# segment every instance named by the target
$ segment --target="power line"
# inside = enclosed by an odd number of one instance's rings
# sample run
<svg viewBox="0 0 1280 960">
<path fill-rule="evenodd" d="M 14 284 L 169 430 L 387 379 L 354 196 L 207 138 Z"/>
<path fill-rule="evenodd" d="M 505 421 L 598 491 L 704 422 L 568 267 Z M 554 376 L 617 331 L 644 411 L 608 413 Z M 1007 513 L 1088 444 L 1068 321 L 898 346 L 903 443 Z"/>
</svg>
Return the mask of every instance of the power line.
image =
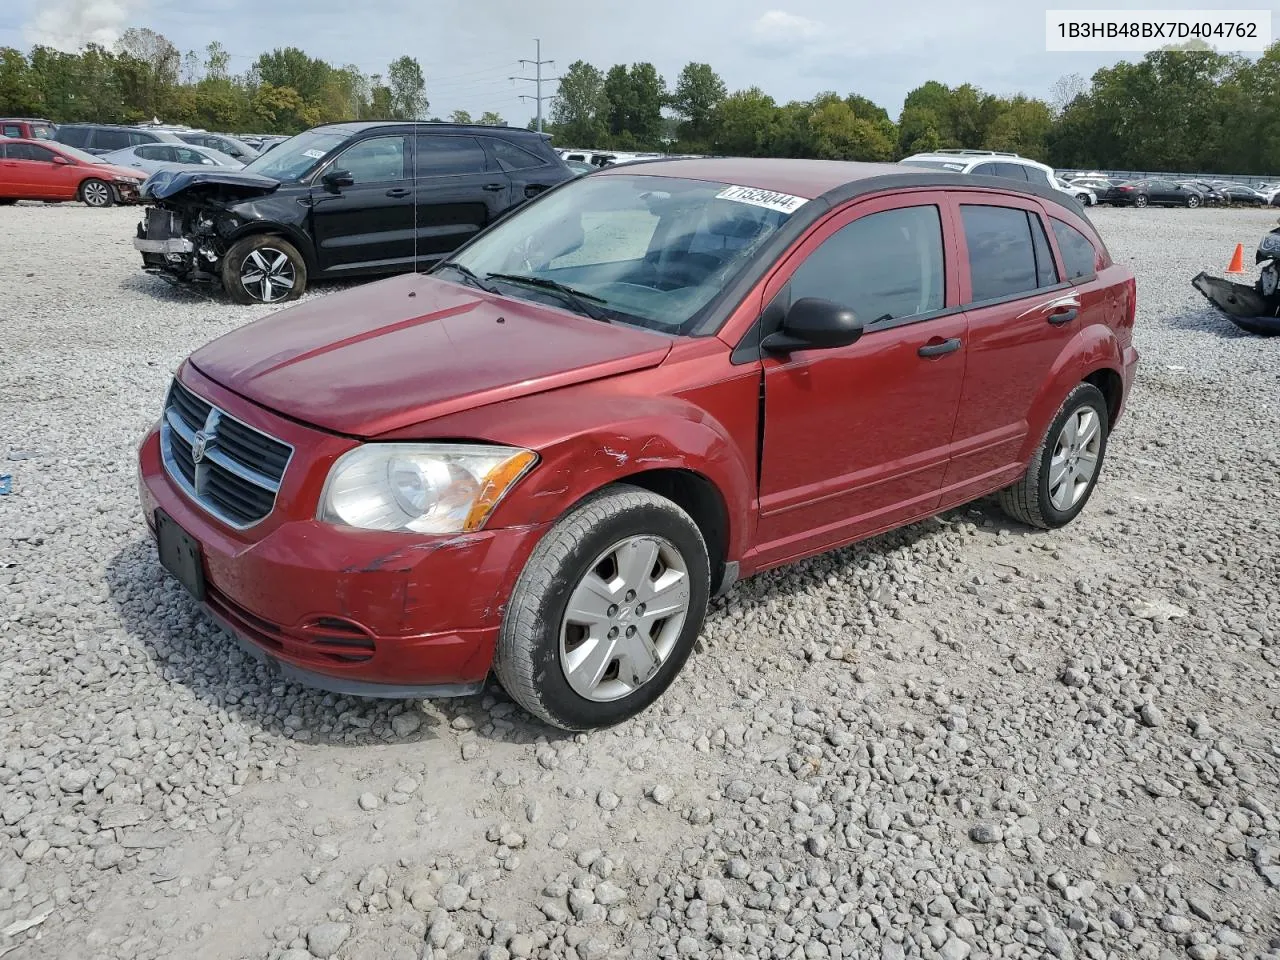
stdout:
<svg viewBox="0 0 1280 960">
<path fill-rule="evenodd" d="M 509 79 L 536 83 L 536 96 L 521 95 L 521 100 L 530 99 L 536 101 L 536 129 L 540 134 L 543 130 L 543 113 L 542 104 L 545 99 L 551 99 L 552 95 L 543 96 L 542 85 L 545 78 L 549 82 L 557 82 L 562 78 L 556 77 L 543 78 L 542 73 L 543 64 L 553 64 L 555 60 L 545 60 L 541 59 L 540 39 L 535 38 L 536 50 L 536 59 L 532 61 L 524 60 L 519 61 L 521 65 L 532 64 L 536 67 L 536 74 L 535 78 L 523 77 L 513 77 Z"/>
</svg>

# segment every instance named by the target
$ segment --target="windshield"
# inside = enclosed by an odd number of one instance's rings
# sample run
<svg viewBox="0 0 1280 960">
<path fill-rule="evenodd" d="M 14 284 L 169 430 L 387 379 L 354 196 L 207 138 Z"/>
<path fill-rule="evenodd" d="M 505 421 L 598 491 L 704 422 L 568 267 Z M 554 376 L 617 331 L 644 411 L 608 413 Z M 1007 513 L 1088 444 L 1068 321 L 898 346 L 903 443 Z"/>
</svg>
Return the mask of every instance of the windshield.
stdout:
<svg viewBox="0 0 1280 960">
<path fill-rule="evenodd" d="M 349 134 L 332 131 L 309 131 L 290 138 L 269 152 L 256 158 L 244 167 L 244 172 L 251 173 L 283 181 L 300 180 L 330 151 L 347 141 Z"/>
<path fill-rule="evenodd" d="M 102 157 L 91 154 L 83 150 L 65 144 L 59 143 L 57 149 L 66 156 L 75 160 L 80 163 L 92 164 L 97 165 L 109 164 L 110 162 Z"/>
<path fill-rule="evenodd" d="M 577 179 L 498 224 L 450 259 L 504 294 L 565 307 L 567 298 L 545 287 L 550 280 L 590 299 L 593 311 L 606 319 L 676 334 L 689 333 L 697 324 L 699 311 L 716 296 L 805 200 L 800 198 L 714 182 L 641 175 L 609 175 Z M 544 287 L 493 278 L 501 274 L 537 279 Z"/>
</svg>

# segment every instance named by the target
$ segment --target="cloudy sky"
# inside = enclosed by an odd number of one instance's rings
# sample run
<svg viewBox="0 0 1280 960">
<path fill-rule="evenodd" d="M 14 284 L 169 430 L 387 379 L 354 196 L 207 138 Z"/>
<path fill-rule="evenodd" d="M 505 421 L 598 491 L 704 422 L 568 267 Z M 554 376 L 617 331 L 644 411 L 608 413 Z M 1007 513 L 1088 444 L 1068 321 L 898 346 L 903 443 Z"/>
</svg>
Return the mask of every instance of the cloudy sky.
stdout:
<svg viewBox="0 0 1280 960">
<path fill-rule="evenodd" d="M 888 0 L 502 0 L 267 0 L 3 0 L 0 4 L 0 44 L 26 49 L 36 41 L 71 49 L 88 38 L 109 44 L 126 25 L 143 25 L 166 35 L 184 52 L 218 39 L 234 56 L 232 70 L 243 71 L 262 50 L 291 44 L 337 64 L 354 63 L 368 73 L 384 72 L 388 60 L 407 52 L 424 66 L 432 115 L 446 115 L 454 109 L 495 110 L 511 121 L 523 122 L 533 114 L 533 103 L 518 99 L 534 87 L 507 78 L 533 69 L 516 61 L 534 58 L 534 37 L 541 37 L 543 57 L 556 62 L 545 70 L 553 76 L 573 61 L 582 58 L 604 69 L 613 63 L 649 60 L 672 82 L 685 62 L 696 60 L 712 63 L 732 90 L 757 85 L 780 101 L 806 98 L 826 88 L 869 96 L 896 116 L 906 92 L 931 78 L 953 85 L 969 81 L 995 94 L 1025 93 L 1045 97 L 1056 78 L 1072 72 L 1087 76 L 1119 55 L 1045 53 L 1044 6 L 1020 0 L 922 0 L 896 4 Z M 1154 3 L 1107 1 L 1110 8 L 1150 9 Z M 1194 8 L 1197 4 L 1163 0 L 1161 8 Z M 1200 0 L 1200 8 L 1222 5 Z"/>
</svg>

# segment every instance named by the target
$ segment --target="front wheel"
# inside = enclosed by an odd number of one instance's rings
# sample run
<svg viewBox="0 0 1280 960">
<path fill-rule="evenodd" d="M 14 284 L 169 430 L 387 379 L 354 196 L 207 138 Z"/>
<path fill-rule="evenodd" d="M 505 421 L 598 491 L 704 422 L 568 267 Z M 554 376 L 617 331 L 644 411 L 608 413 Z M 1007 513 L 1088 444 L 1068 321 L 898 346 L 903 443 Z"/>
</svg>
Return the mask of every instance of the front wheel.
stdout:
<svg viewBox="0 0 1280 960">
<path fill-rule="evenodd" d="M 80 189 L 80 199 L 88 206 L 96 208 L 103 208 L 110 207 L 114 202 L 114 194 L 110 185 L 103 181 L 91 177 L 83 182 Z"/>
<path fill-rule="evenodd" d="M 1109 429 L 1109 415 L 1105 398 L 1098 388 L 1088 383 L 1081 383 L 1074 388 L 1063 403 L 1028 466 L 1028 470 L 1019 481 L 1000 492 L 1000 506 L 1011 517 L 1030 526 L 1049 529 L 1065 526 L 1081 512 L 1094 490 L 1103 463 Z"/>
<path fill-rule="evenodd" d="M 610 487 L 569 512 L 543 537 L 519 578 L 505 614 L 496 649 L 494 671 L 503 687 L 524 709 L 548 723 L 564 730 L 584 730 L 615 725 L 646 709 L 669 687 L 691 652 L 705 616 L 710 584 L 708 549 L 693 518 L 673 502 L 630 484 Z"/>
<path fill-rule="evenodd" d="M 279 236 L 269 235 L 254 235 L 238 240 L 224 255 L 221 266 L 221 275 L 224 288 L 231 299 L 240 304 L 276 303 L 297 299 L 305 289 L 307 280 L 306 264 L 297 248 Z"/>
</svg>

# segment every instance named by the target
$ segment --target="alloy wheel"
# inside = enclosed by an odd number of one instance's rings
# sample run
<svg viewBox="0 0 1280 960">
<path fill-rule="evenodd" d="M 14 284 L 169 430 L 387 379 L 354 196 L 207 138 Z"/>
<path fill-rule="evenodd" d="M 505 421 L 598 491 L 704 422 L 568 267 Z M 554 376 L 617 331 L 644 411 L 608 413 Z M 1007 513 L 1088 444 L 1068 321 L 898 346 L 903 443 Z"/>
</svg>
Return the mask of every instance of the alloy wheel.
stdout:
<svg viewBox="0 0 1280 960">
<path fill-rule="evenodd" d="M 240 283 L 249 295 L 259 301 L 269 303 L 280 299 L 293 289 L 296 279 L 294 266 L 287 254 L 273 247 L 265 246 L 251 251 L 240 264 Z"/>
<path fill-rule="evenodd" d="M 92 181 L 85 184 L 82 191 L 84 202 L 91 207 L 106 207 L 110 201 L 110 188 L 104 183 L 97 181 Z"/>
<path fill-rule="evenodd" d="M 1089 405 L 1078 409 L 1066 420 L 1059 434 L 1050 464 L 1048 484 L 1050 499 L 1056 509 L 1064 512 L 1072 508 L 1087 492 L 1097 470 L 1102 438 L 1101 426 L 1097 412 Z"/>
<path fill-rule="evenodd" d="M 652 678 L 671 655 L 680 637 L 690 606 L 690 573 L 682 554 L 670 541 L 658 536 L 633 536 L 618 542 L 599 555 L 571 593 L 561 625 L 559 643 L 560 665 L 570 686 L 580 697 L 597 702 L 613 701 L 633 693 Z"/>
</svg>

